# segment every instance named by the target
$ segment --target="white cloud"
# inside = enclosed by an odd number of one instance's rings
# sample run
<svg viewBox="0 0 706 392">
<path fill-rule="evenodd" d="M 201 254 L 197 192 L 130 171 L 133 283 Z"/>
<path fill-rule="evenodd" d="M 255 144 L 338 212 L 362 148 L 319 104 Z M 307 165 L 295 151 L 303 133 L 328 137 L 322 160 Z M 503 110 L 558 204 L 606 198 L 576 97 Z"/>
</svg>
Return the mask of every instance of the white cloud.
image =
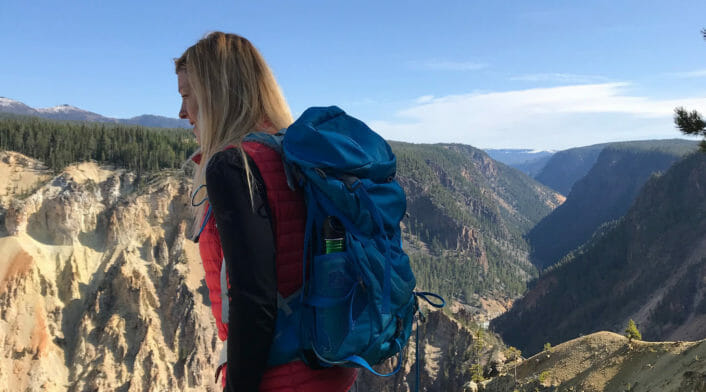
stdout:
<svg viewBox="0 0 706 392">
<path fill-rule="evenodd" d="M 420 143 L 457 142 L 484 148 L 518 148 L 557 149 L 620 140 L 680 137 L 672 124 L 673 110 L 677 105 L 702 111 L 706 108 L 706 98 L 690 98 L 665 100 L 629 95 L 625 93 L 629 83 L 604 83 L 600 84 L 579 85 L 500 92 L 489 92 L 447 96 L 438 98 L 424 97 L 397 113 L 394 121 L 371 121 L 370 125 L 388 139 Z"/>
<path fill-rule="evenodd" d="M 433 95 L 425 95 L 420 97 L 415 100 L 416 103 L 421 104 L 427 103 L 433 101 L 434 97 Z"/>
<path fill-rule="evenodd" d="M 669 74 L 669 75 L 680 78 L 699 78 L 706 77 L 706 69 L 700 69 L 702 70 L 697 70 L 685 72 L 673 73 Z"/>
<path fill-rule="evenodd" d="M 565 73 L 539 73 L 537 74 L 528 74 L 510 77 L 510 80 L 518 81 L 537 82 L 549 82 L 572 83 L 588 83 L 605 82 L 609 80 L 605 77 L 596 75 L 588 75 Z"/>
<path fill-rule="evenodd" d="M 488 64 L 473 62 L 450 61 L 444 60 L 431 60 L 423 62 L 412 62 L 411 64 L 413 68 L 428 70 L 443 71 L 473 71 L 487 68 Z"/>
</svg>

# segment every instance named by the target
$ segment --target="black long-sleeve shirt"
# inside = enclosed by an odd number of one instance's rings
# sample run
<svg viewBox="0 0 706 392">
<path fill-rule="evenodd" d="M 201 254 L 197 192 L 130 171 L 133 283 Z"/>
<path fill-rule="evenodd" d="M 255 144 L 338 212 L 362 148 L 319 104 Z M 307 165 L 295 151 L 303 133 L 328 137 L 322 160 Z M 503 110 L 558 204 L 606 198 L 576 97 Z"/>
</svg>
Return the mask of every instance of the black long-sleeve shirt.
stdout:
<svg viewBox="0 0 706 392">
<path fill-rule="evenodd" d="M 208 163 L 206 177 L 208 195 L 218 229 L 230 284 L 229 294 L 228 341 L 228 358 L 225 391 L 257 391 L 267 364 L 268 356 L 274 333 L 277 308 L 276 250 L 273 232 L 262 179 L 255 165 L 249 159 L 249 166 L 253 173 L 253 199 L 251 203 L 241 151 L 237 149 L 229 149 L 215 154 Z"/>
</svg>

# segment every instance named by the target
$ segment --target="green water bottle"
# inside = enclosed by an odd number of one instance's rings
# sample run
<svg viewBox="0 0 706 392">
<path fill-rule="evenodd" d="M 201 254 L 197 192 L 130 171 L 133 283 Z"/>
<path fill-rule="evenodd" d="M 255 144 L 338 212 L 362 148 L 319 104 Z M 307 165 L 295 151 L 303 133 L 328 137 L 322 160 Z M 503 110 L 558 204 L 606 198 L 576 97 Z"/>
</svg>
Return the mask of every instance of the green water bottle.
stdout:
<svg viewBox="0 0 706 392">
<path fill-rule="evenodd" d="M 323 231 L 325 251 L 326 254 L 341 252 L 345 250 L 345 229 L 341 222 L 335 216 L 329 216 L 324 220 L 323 227 Z"/>
</svg>

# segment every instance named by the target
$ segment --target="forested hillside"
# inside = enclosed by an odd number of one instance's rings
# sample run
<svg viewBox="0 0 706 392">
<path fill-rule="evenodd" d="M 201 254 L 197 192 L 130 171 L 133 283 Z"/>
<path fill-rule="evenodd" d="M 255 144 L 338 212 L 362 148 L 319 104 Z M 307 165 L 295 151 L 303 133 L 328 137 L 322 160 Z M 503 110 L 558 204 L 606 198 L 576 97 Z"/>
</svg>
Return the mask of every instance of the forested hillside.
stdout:
<svg viewBox="0 0 706 392">
<path fill-rule="evenodd" d="M 575 183 L 565 202 L 535 226 L 529 233 L 527 237 L 532 248 L 531 261 L 540 268 L 545 268 L 555 263 L 572 250 L 587 241 L 596 229 L 606 222 L 617 219 L 625 214 L 643 185 L 653 173 L 664 171 L 683 155 L 696 149 L 696 143 L 671 140 L 631 143 L 618 143 L 606 146 L 601 152 L 596 162 L 587 174 Z"/>
<path fill-rule="evenodd" d="M 176 168 L 181 166 L 196 149 L 197 145 L 191 131 L 182 129 L 157 129 L 135 126 L 80 122 L 63 122 L 13 115 L 0 115 L 0 149 L 15 151 L 40 160 L 57 172 L 70 163 L 91 160 L 127 168 L 138 173 L 166 168 Z"/>
<path fill-rule="evenodd" d="M 645 185 L 626 216 L 601 230 L 591 241 L 567 256 L 558 265 L 547 270 L 538 280 L 534 281 L 526 295 L 515 303 L 509 312 L 494 320 L 491 326 L 502 335 L 506 343 L 519 347 L 525 352 L 533 353 L 539 351 L 545 342 L 556 343 L 599 330 L 622 331 L 630 318 L 636 321 L 646 340 L 692 340 L 706 337 L 706 282 L 702 279 L 706 272 L 706 154 L 697 153 L 677 162 L 664 175 L 652 177 Z"/>
<path fill-rule="evenodd" d="M 555 190 L 564 195 L 568 195 L 574 183 L 587 174 L 591 168 L 595 163 L 598 156 L 604 147 L 604 144 L 591 146 L 581 147 L 560 151 L 554 154 L 534 178 L 541 183 Z"/>
<path fill-rule="evenodd" d="M 146 114 L 125 119 L 121 119 L 103 116 L 103 115 L 65 104 L 49 108 L 33 108 L 19 101 L 0 96 L 0 114 L 5 115 L 16 115 L 31 116 L 56 121 L 97 122 L 102 123 L 117 124 L 138 125 L 147 127 L 168 128 L 176 128 L 185 129 L 190 127 L 188 120 Z"/>
<path fill-rule="evenodd" d="M 562 197 L 518 171 L 493 160 L 483 151 L 464 145 L 423 145 L 394 142 L 392 146 L 398 160 L 398 177 L 407 192 L 408 204 L 408 216 L 405 220 L 405 235 L 420 287 L 468 301 L 472 293 L 485 294 L 493 292 L 500 295 L 514 296 L 523 292 L 527 280 L 536 274 L 536 270 L 528 261 L 529 249 L 523 235 L 562 201 Z"/>
</svg>

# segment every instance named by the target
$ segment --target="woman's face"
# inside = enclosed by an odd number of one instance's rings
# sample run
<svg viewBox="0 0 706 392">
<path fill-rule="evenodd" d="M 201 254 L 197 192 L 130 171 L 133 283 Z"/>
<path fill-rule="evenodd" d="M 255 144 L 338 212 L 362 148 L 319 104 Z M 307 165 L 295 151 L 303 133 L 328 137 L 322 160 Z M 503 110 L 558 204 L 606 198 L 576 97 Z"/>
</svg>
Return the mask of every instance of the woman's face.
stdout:
<svg viewBox="0 0 706 392">
<path fill-rule="evenodd" d="M 182 98 L 182 104 L 179 113 L 179 118 L 188 119 L 190 124 L 194 126 L 193 131 L 198 143 L 200 143 L 200 131 L 196 122 L 198 114 L 198 105 L 196 101 L 196 97 L 192 94 L 192 90 L 188 78 L 187 71 L 180 71 L 177 73 L 178 81 L 178 91 Z"/>
</svg>

